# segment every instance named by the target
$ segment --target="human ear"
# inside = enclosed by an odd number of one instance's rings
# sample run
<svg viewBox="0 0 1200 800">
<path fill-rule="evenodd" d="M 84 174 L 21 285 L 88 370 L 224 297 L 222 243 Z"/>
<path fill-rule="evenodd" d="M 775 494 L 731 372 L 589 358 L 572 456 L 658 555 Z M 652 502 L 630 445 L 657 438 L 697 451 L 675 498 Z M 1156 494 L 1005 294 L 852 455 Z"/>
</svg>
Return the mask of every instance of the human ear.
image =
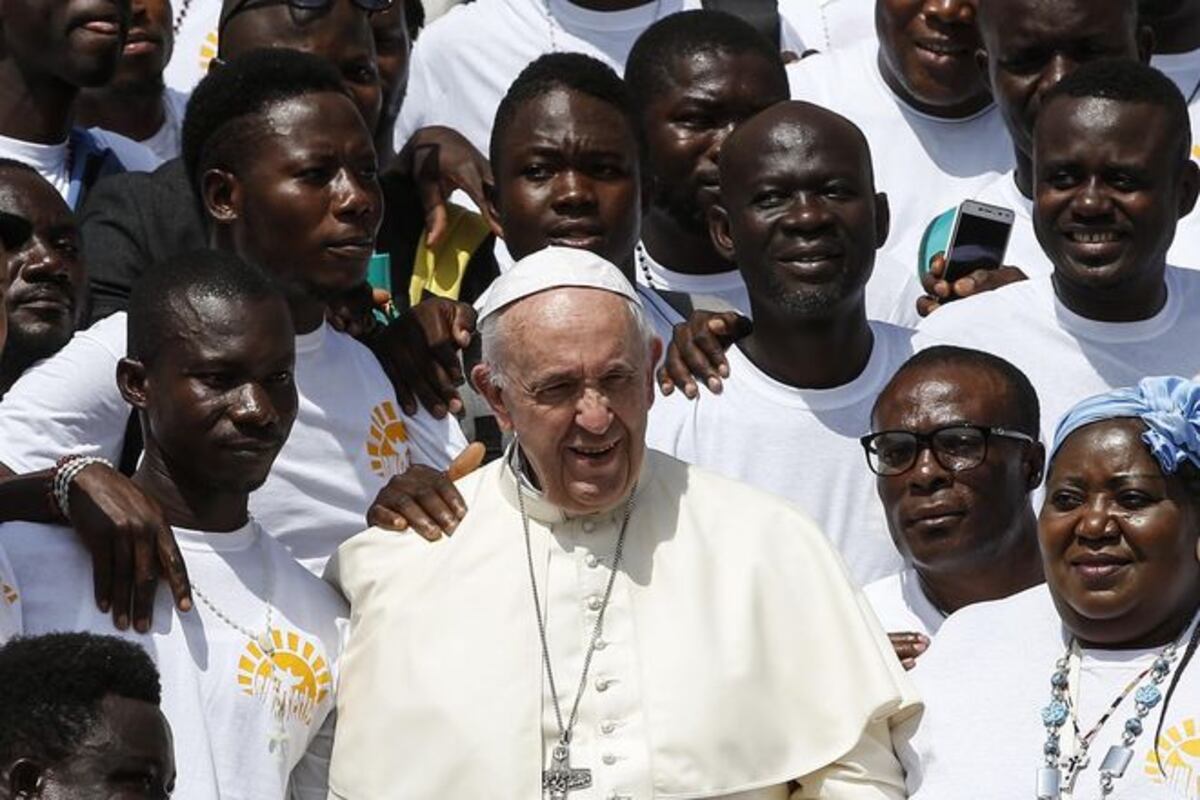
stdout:
<svg viewBox="0 0 1200 800">
<path fill-rule="evenodd" d="M 1040 486 L 1043 476 L 1045 461 L 1045 447 L 1041 442 L 1037 442 L 1027 447 L 1024 466 L 1026 481 L 1026 490 L 1031 493 Z"/>
<path fill-rule="evenodd" d="M 660 360 L 664 349 L 664 345 L 662 339 L 655 335 L 648 344 L 647 363 L 646 368 L 647 372 L 646 389 L 648 402 L 647 407 L 652 406 L 655 398 L 656 390 L 655 371 Z"/>
<path fill-rule="evenodd" d="M 875 194 L 875 209 L 876 249 L 882 248 L 886 242 L 890 232 L 890 205 L 886 193 L 880 192 Z"/>
<path fill-rule="evenodd" d="M 1178 218 L 1182 219 L 1190 213 L 1196 205 L 1198 193 L 1200 193 L 1200 167 L 1195 162 L 1188 158 L 1180 170 L 1179 183 L 1179 199 Z"/>
<path fill-rule="evenodd" d="M 471 374 L 472 383 L 488 403 L 502 429 L 506 431 L 513 431 L 512 420 L 501 388 L 492 381 L 493 375 L 492 366 L 486 363 L 481 363 L 473 367 Z"/>
<path fill-rule="evenodd" d="M 37 798 L 41 796 L 46 769 L 39 763 L 29 758 L 20 758 L 11 764 L 4 773 L 4 787 L 11 798 Z"/>
<path fill-rule="evenodd" d="M 981 47 L 975 51 L 975 62 L 978 69 L 982 75 L 984 83 L 988 87 L 989 91 L 994 93 L 994 89 L 991 85 L 991 80 L 988 55 L 987 50 Z"/>
<path fill-rule="evenodd" d="M 735 250 L 731 234 L 728 214 L 719 202 L 710 207 L 708 214 L 708 226 L 711 240 L 715 248 L 724 259 L 731 262 L 735 262 Z"/>
<path fill-rule="evenodd" d="M 146 369 L 140 361 L 128 358 L 123 358 L 118 362 L 116 377 L 119 390 L 124 400 L 138 410 L 145 410 L 148 404 L 146 388 Z"/>
<path fill-rule="evenodd" d="M 501 227 L 503 227 L 502 220 L 503 219 L 498 202 L 498 191 L 494 182 L 483 184 L 484 197 L 487 213 L 494 219 L 501 223 Z M 503 238 L 503 232 L 500 237 Z"/>
<path fill-rule="evenodd" d="M 243 193 L 240 181 L 230 172 L 220 169 L 210 169 L 203 174 L 200 183 L 200 193 L 206 215 L 216 222 L 222 224 L 229 224 L 241 217 Z"/>
<path fill-rule="evenodd" d="M 1138 59 L 1142 64 L 1149 64 L 1154 50 L 1155 38 L 1153 30 L 1149 25 L 1141 25 L 1138 30 L 1136 35 L 1137 39 Z"/>
</svg>

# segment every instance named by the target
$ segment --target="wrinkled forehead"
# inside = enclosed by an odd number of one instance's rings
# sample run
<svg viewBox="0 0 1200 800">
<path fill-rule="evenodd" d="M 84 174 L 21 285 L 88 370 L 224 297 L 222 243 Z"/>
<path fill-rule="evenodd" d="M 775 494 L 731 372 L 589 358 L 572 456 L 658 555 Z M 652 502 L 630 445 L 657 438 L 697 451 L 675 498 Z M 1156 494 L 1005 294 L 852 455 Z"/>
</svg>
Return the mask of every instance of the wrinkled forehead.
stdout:
<svg viewBox="0 0 1200 800">
<path fill-rule="evenodd" d="M 642 347 L 629 301 L 617 294 L 599 289 L 579 287 L 564 287 L 541 292 L 517 301 L 504 310 L 497 322 L 498 334 L 503 337 L 511 365 L 523 371 L 535 371 L 567 363 L 599 362 L 622 358 L 635 360 L 639 358 Z"/>
<path fill-rule="evenodd" d="M 1065 164 L 1103 166 L 1119 165 L 1123 167 L 1174 173 L 1182 159 L 1186 159 L 1190 143 L 1187 133 L 1172 124 L 1174 117 L 1168 110 L 1152 103 L 1121 101 L 1099 98 L 1056 97 L 1040 112 L 1034 132 L 1034 163 L 1040 168 L 1056 168 Z"/>
<path fill-rule="evenodd" d="M 333 0 L 328 8 L 315 10 L 295 9 L 283 2 L 250 0 L 246 4 L 229 15 L 230 3 L 222 17 L 228 19 L 221 31 L 219 46 L 221 57 L 227 60 L 254 49 L 284 47 L 321 56 L 336 62 L 350 54 L 360 51 L 373 52 L 373 38 L 367 14 L 350 0 Z"/>
<path fill-rule="evenodd" d="M 0 211 L 16 215 L 36 224 L 51 220 L 58 222 L 73 220 L 73 215 L 68 205 L 59 192 L 37 173 L 17 168 L 0 167 Z"/>
<path fill-rule="evenodd" d="M 1133 36 L 1137 27 L 1137 0 L 984 0 L 980 4 L 978 23 L 982 38 L 989 48 L 1009 50 L 1016 49 L 1066 47 L 1073 42 L 1098 36 L 1113 37 L 1127 33 Z"/>
<path fill-rule="evenodd" d="M 763 176 L 803 178 L 836 175 L 848 177 L 855 176 L 870 182 L 872 173 L 869 148 L 861 132 L 851 124 L 832 115 L 816 114 L 809 116 L 798 113 L 777 118 L 765 124 L 756 119 L 736 129 L 723 148 L 720 163 L 722 185 L 732 188 L 744 183 L 750 183 Z"/>
</svg>

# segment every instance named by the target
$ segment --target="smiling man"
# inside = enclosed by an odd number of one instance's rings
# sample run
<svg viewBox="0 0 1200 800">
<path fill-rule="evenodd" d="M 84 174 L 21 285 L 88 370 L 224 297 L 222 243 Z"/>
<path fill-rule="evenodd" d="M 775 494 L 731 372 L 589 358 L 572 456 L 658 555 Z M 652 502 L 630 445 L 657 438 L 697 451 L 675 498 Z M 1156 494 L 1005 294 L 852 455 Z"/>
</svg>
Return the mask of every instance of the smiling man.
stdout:
<svg viewBox="0 0 1200 800">
<path fill-rule="evenodd" d="M 60 195 L 30 165 L 0 158 L 0 212 L 25 220 L 29 225 L 28 236 L 8 244 L 5 306 L 8 314 L 9 337 L 7 347 L 0 348 L 0 397 L 33 364 L 54 354 L 69 341 L 83 312 L 86 288 L 86 275 L 80 249 L 79 231 L 72 213 Z"/>
<path fill-rule="evenodd" d="M 877 184 L 890 195 L 894 228 L 884 251 L 906 275 L 914 275 L 922 228 L 930 217 L 970 196 L 1012 168 L 1013 157 L 1006 129 L 976 58 L 981 44 L 976 22 L 980 0 L 874 0 L 876 36 L 850 48 L 814 55 L 788 67 L 793 98 L 820 104 L 847 117 L 862 129 L 874 152 Z"/>
<path fill-rule="evenodd" d="M 74 127 L 74 112 L 78 95 L 82 87 L 103 85 L 112 78 L 130 26 L 129 1 L 97 2 L 90 0 L 13 0 L 0 7 L 0 156 L 30 164 L 60 192 L 72 208 L 79 207 L 84 195 L 101 175 L 124 171 L 153 169 L 159 160 L 138 144 L 108 132 Z"/>
<path fill-rule="evenodd" d="M 1159 72 L 1131 60 L 1109 60 L 1081 66 L 1041 99 L 1033 145 L 1034 222 L 1039 241 L 1055 267 L 1052 275 L 1016 284 L 943 308 L 921 324 L 921 342 L 952 343 L 984 350 L 1009 360 L 1029 376 L 1041 399 L 1044 421 L 1053 422 L 1080 398 L 1134 382 L 1144 375 L 1175 374 L 1193 376 L 1200 372 L 1200 313 L 1200 274 L 1167 264 L 1177 221 L 1193 209 L 1200 186 L 1200 171 L 1190 157 L 1190 129 L 1184 99 L 1173 83 Z"/>
<path fill-rule="evenodd" d="M 352 602 L 352 626 L 339 693 L 338 726 L 331 775 L 331 797 L 367 800 L 382 797 L 485 797 L 506 800 L 627 797 L 699 797 L 747 800 L 870 800 L 903 797 L 890 730 L 917 710 L 899 663 L 817 527 L 788 503 L 646 449 L 643 437 L 654 392 L 651 372 L 661 343 L 653 336 L 633 288 L 615 267 L 583 249 L 549 248 L 525 258 L 496 282 L 481 315 L 484 359 L 473 375 L 501 422 L 517 434 L 508 454 L 458 484 L 470 509 L 454 536 L 434 543 L 373 528 L 341 546 L 330 573 Z"/>
<path fill-rule="evenodd" d="M 812 104 L 788 101 L 767 109 L 736 128 L 721 152 L 721 199 L 709 216 L 713 240 L 739 267 L 749 293 L 755 331 L 728 351 L 730 374 L 720 395 L 704 392 L 693 402 L 680 391 L 662 400 L 652 411 L 648 442 L 652 448 L 790 499 L 811 515 L 847 561 L 852 577 L 861 584 L 896 572 L 902 566 L 875 498 L 870 474 L 863 467 L 858 437 L 869 428 L 870 405 L 893 371 L 911 355 L 911 330 L 867 319 L 865 291 L 889 225 L 887 199 L 874 190 L 870 152 L 861 132 L 845 118 Z"/>
</svg>

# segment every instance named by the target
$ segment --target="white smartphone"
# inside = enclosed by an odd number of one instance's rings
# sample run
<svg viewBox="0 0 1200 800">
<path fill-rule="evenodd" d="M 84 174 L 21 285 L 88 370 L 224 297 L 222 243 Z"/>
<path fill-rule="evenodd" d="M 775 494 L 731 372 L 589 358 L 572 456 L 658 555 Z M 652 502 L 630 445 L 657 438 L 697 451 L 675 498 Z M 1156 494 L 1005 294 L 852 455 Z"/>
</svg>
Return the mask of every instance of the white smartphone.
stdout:
<svg viewBox="0 0 1200 800">
<path fill-rule="evenodd" d="M 995 269 L 1002 265 L 1014 220 L 1014 213 L 1011 209 L 967 199 L 959 206 L 946 255 L 947 263 L 944 279 L 952 282 L 978 269 Z"/>
</svg>

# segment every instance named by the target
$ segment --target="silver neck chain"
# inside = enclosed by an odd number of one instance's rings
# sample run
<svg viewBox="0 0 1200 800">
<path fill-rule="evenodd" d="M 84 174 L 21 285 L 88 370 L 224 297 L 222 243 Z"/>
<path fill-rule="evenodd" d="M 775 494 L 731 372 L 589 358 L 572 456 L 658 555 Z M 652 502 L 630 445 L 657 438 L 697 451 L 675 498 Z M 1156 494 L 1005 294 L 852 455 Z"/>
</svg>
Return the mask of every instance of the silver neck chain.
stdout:
<svg viewBox="0 0 1200 800">
<path fill-rule="evenodd" d="M 266 611 L 264 628 L 260 632 L 256 632 L 240 624 L 221 610 L 192 579 L 191 588 L 194 595 L 220 620 L 255 643 L 269 656 L 273 655 L 275 648 L 271 635 L 273 619 L 273 592 L 274 577 L 267 549 L 262 542 L 258 542 L 262 551 L 262 563 Z M 260 536 L 265 534 L 258 532 Z"/>
<path fill-rule="evenodd" d="M 537 620 L 544 665 L 552 699 L 559 733 L 559 747 L 569 746 L 579 707 L 585 688 L 591 662 L 602 631 L 604 618 L 609 602 L 622 556 L 624 541 L 634 502 L 632 491 L 626 504 L 623 518 L 614 553 L 611 571 L 591 636 L 569 718 L 564 726 L 560 702 L 552 668 L 545 623 L 534 565 L 528 516 L 525 506 L 523 487 L 517 474 L 517 498 L 522 520 L 533 599 Z"/>
</svg>

